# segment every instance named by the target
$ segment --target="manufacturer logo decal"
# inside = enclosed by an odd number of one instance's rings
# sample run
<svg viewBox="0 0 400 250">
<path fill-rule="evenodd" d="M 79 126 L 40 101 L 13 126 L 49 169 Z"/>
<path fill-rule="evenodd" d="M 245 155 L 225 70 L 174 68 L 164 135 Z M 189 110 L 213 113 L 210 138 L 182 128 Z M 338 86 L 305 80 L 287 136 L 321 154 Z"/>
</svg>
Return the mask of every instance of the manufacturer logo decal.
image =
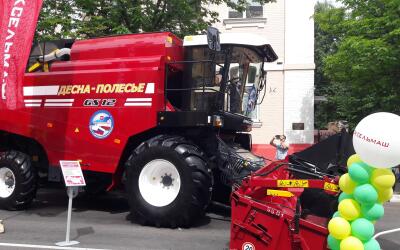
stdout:
<svg viewBox="0 0 400 250">
<path fill-rule="evenodd" d="M 255 246 L 251 243 L 249 242 L 245 242 L 244 244 L 243 242 L 242 249 L 243 250 L 256 250 Z"/>
<path fill-rule="evenodd" d="M 100 111 L 95 112 L 90 119 L 89 128 L 90 131 L 93 136 L 98 139 L 103 139 L 109 136 L 111 133 L 114 127 L 114 120 L 112 116 L 109 112 L 104 110 L 100 110 Z"/>
</svg>

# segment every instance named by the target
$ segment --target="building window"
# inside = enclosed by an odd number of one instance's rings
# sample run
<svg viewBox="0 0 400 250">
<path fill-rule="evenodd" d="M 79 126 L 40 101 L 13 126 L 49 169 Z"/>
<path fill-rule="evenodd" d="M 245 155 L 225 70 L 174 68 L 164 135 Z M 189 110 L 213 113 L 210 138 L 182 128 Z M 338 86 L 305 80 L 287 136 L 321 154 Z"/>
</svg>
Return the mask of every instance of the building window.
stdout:
<svg viewBox="0 0 400 250">
<path fill-rule="evenodd" d="M 229 9 L 228 17 L 231 18 L 258 18 L 263 17 L 263 6 L 259 3 L 254 1 L 250 1 L 249 4 L 244 12 L 240 12 L 236 10 L 232 9 Z M 238 1 L 233 1 L 236 2 Z"/>
</svg>

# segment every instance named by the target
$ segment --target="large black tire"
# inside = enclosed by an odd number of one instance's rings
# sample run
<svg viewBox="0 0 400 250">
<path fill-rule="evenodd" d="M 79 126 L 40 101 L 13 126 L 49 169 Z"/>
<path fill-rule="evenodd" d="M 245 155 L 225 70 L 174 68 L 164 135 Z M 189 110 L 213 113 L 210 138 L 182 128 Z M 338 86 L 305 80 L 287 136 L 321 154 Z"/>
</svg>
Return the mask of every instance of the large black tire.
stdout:
<svg viewBox="0 0 400 250">
<path fill-rule="evenodd" d="M 37 176 L 34 168 L 31 163 L 31 160 L 29 156 L 23 153 L 16 151 L 9 151 L 5 152 L 0 152 L 0 171 L 3 170 L 3 171 L 7 170 L 8 174 L 12 176 L 10 173 L 11 170 L 13 177 L 11 178 L 7 178 L 7 180 L 0 178 L 1 184 L 4 189 L 4 185 L 10 185 L 14 183 L 15 187 L 13 191 L 10 195 L 2 195 L 5 197 L 0 197 L 0 207 L 4 209 L 13 210 L 19 210 L 27 208 L 31 203 L 36 194 L 37 186 Z"/>
<path fill-rule="evenodd" d="M 127 180 L 125 184 L 128 194 L 132 220 L 138 222 L 143 225 L 151 225 L 159 227 L 189 227 L 196 220 L 202 217 L 211 199 L 213 181 L 212 175 L 203 152 L 195 145 L 184 138 L 179 136 L 165 135 L 161 135 L 148 140 L 137 147 L 129 158 L 126 164 L 127 170 Z M 163 160 L 171 162 L 180 175 L 180 189 L 175 199 L 165 206 L 155 206 L 147 202 L 143 197 L 139 187 L 139 177 L 146 164 L 157 160 Z M 155 194 L 151 193 L 151 195 L 160 195 L 159 193 Z"/>
</svg>

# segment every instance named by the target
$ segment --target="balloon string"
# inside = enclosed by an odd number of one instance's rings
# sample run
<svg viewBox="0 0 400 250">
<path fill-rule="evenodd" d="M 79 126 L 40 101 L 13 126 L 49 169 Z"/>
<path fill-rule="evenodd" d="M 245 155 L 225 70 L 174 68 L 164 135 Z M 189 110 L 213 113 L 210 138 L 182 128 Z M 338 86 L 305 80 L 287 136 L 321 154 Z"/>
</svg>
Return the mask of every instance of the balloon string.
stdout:
<svg viewBox="0 0 400 250">
<path fill-rule="evenodd" d="M 389 234 L 391 233 L 400 232 L 400 228 L 396 228 L 396 229 L 389 230 L 380 232 L 381 233 L 376 234 L 373 238 L 375 239 L 380 236 L 383 235 Z"/>
</svg>

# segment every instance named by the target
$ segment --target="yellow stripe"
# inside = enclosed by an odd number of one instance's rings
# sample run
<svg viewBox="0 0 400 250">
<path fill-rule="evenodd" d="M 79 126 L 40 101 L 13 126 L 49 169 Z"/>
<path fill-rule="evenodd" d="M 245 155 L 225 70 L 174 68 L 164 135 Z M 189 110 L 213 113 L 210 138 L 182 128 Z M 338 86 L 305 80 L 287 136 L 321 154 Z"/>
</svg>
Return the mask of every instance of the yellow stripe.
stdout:
<svg viewBox="0 0 400 250">
<path fill-rule="evenodd" d="M 294 195 L 294 194 L 288 191 L 278 190 L 267 189 L 267 195 L 271 196 L 286 197 L 293 197 Z"/>
<path fill-rule="evenodd" d="M 305 188 L 309 187 L 309 183 L 308 180 L 296 179 L 292 179 L 294 180 L 277 180 L 277 186 L 280 187 L 292 187 Z"/>
<path fill-rule="evenodd" d="M 43 71 L 45 72 L 49 72 L 49 65 L 46 61 L 44 64 Z"/>
<path fill-rule="evenodd" d="M 28 70 L 28 72 L 32 72 L 38 69 L 41 65 L 41 63 L 37 62 L 31 66 Z"/>
<path fill-rule="evenodd" d="M 339 192 L 339 186 L 335 184 L 326 182 L 324 184 L 324 190 L 335 192 Z"/>
</svg>

